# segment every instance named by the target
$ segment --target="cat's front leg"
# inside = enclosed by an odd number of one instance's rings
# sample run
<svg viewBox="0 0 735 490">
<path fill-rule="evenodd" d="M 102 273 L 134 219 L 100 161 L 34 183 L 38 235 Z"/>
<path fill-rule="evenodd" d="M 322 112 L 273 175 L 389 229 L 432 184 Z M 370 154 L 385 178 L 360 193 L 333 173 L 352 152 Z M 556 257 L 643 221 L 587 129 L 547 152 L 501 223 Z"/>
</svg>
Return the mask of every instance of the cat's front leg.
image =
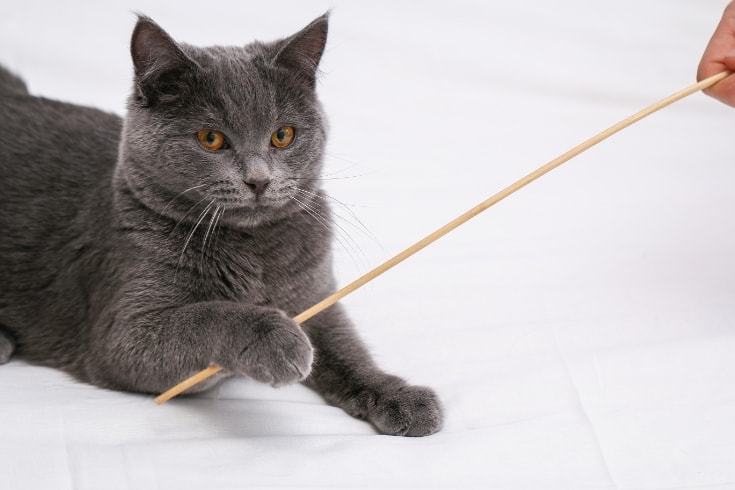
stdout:
<svg viewBox="0 0 735 490">
<path fill-rule="evenodd" d="M 114 388 L 153 393 L 161 392 L 212 363 L 223 367 L 226 373 L 238 375 L 276 386 L 302 381 L 309 374 L 314 356 L 310 341 L 301 328 L 278 309 L 221 301 L 214 301 L 161 308 L 133 315 L 119 315 L 112 327 L 97 341 L 103 348 L 94 350 L 94 355 L 88 359 L 86 368 L 92 382 Z M 211 387 L 206 383 L 198 389 Z"/>
<path fill-rule="evenodd" d="M 15 348 L 15 342 L 12 336 L 0 328 L 0 365 L 8 362 Z"/>
<path fill-rule="evenodd" d="M 411 385 L 401 378 L 384 372 L 376 366 L 339 306 L 335 305 L 303 325 L 316 350 L 317 356 L 311 374 L 304 383 L 316 390 L 331 403 L 342 408 L 348 413 L 358 418 L 369 421 L 379 432 L 390 435 L 421 436 L 433 434 L 441 428 L 443 415 L 440 401 L 434 391 L 427 387 Z"/>
</svg>

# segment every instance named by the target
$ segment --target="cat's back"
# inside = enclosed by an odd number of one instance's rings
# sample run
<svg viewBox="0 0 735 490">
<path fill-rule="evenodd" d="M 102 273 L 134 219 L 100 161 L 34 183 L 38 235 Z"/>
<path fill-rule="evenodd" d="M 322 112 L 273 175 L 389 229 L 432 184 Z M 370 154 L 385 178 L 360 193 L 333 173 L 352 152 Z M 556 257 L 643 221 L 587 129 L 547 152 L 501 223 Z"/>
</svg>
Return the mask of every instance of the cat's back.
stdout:
<svg viewBox="0 0 735 490">
<path fill-rule="evenodd" d="M 88 251 L 88 244 L 97 243 L 105 234 L 104 224 L 109 207 L 111 181 L 117 158 L 121 122 L 118 117 L 100 111 L 30 95 L 22 81 L 0 66 L 0 328 L 17 340 L 19 350 L 41 362 L 62 362 L 64 356 L 74 352 L 75 347 L 64 343 L 66 338 L 77 338 L 63 333 L 82 323 L 86 306 L 75 271 L 83 267 L 94 267 L 94 253 Z M 47 358 L 47 345 L 55 345 L 59 354 L 53 359 Z"/>
<path fill-rule="evenodd" d="M 27 94 L 28 92 L 26 85 L 22 80 L 4 67 L 0 65 L 0 93 L 3 94 L 10 93 Z"/>
<path fill-rule="evenodd" d="M 3 193 L 33 189 L 38 193 L 56 191 L 62 184 L 71 184 L 72 191 L 92 182 L 104 174 L 110 174 L 115 163 L 121 128 L 121 119 L 117 116 L 95 109 L 34 96 L 28 93 L 22 80 L 0 66 L 0 187 Z"/>
<path fill-rule="evenodd" d="M 103 211 L 117 157 L 121 120 L 116 116 L 92 109 L 30 95 L 21 80 L 0 67 L 0 231 L 0 310 L 20 290 L 34 290 L 41 284 L 46 284 L 58 270 L 63 270 L 69 258 L 64 249 L 87 232 L 83 217 L 90 209 Z"/>
<path fill-rule="evenodd" d="M 0 226 L 8 231 L 21 226 L 32 228 L 31 223 L 55 223 L 63 227 L 65 221 L 76 214 L 94 188 L 111 175 L 116 161 L 121 122 L 119 117 L 98 110 L 30 95 L 21 80 L 0 67 Z"/>
</svg>

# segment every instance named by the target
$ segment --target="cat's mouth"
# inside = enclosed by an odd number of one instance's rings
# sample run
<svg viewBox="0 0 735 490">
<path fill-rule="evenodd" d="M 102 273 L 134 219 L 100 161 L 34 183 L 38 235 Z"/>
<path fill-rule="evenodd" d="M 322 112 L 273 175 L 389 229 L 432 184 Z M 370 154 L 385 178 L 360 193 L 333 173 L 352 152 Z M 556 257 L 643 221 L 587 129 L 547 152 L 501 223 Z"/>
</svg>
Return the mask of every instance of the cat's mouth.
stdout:
<svg viewBox="0 0 735 490">
<path fill-rule="evenodd" d="M 169 204 L 158 212 L 172 217 L 176 219 L 194 223 L 200 222 L 205 223 L 221 221 L 224 225 L 250 227 L 258 224 L 283 218 L 299 206 L 298 202 L 294 201 L 292 197 L 273 188 L 257 193 L 248 188 L 239 189 L 231 185 L 223 185 L 219 182 L 215 182 L 191 187 L 184 191 L 177 194 L 175 198 L 168 200 Z"/>
<path fill-rule="evenodd" d="M 278 209 L 284 207 L 288 201 L 280 198 L 268 196 L 258 196 L 257 198 L 243 199 L 234 198 L 230 196 L 212 196 L 212 201 L 221 206 L 229 210 L 246 211 L 251 210 L 266 211 L 269 209 Z"/>
</svg>

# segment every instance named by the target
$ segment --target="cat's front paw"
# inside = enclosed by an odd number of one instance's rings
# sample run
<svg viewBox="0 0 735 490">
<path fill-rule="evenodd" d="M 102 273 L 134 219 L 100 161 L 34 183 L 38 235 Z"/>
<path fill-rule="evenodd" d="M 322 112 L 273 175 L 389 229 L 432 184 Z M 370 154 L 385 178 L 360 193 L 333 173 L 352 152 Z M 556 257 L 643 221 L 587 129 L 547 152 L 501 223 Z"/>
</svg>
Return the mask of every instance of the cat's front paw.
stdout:
<svg viewBox="0 0 735 490">
<path fill-rule="evenodd" d="M 310 374 L 314 356 L 314 351 L 308 338 L 300 326 L 279 311 L 273 311 L 262 315 L 258 320 L 259 325 L 252 329 L 237 359 L 235 371 L 257 381 L 270 384 L 274 386 L 280 386 L 298 382 L 303 380 Z"/>
<path fill-rule="evenodd" d="M 8 362 L 15 348 L 15 343 L 10 335 L 0 330 L 0 365 Z"/>
<path fill-rule="evenodd" d="M 365 391 L 362 397 L 362 403 L 366 404 L 366 419 L 372 423 L 379 432 L 389 435 L 412 436 L 425 436 L 433 434 L 441 429 L 443 418 L 443 413 L 441 404 L 435 392 L 428 387 L 408 385 L 402 382 L 387 382 L 378 389 Z"/>
</svg>

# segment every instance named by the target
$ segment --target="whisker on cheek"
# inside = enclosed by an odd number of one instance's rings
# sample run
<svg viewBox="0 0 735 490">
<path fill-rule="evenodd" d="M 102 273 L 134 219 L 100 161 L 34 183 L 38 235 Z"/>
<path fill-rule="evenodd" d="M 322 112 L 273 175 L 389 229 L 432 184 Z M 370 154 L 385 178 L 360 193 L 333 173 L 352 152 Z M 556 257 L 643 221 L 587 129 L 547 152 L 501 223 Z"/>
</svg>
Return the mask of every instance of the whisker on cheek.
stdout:
<svg viewBox="0 0 735 490">
<path fill-rule="evenodd" d="M 180 193 L 170 200 L 168 202 L 164 207 L 160 213 L 165 215 L 165 213 L 171 204 L 177 199 L 181 197 L 185 194 L 192 191 L 206 186 L 206 184 L 200 184 L 195 186 L 191 187 Z"/>
<path fill-rule="evenodd" d="M 214 237 L 214 241 L 213 246 L 216 250 L 218 244 L 218 240 L 222 227 L 222 223 L 226 209 L 227 209 L 225 205 L 221 205 L 221 210 L 217 219 L 215 223 L 215 227 L 213 233 Z"/>
<path fill-rule="evenodd" d="M 174 233 L 176 230 L 183 222 L 189 215 L 193 209 L 194 209 L 207 199 L 207 197 L 204 197 L 189 208 L 185 214 L 178 220 L 176 225 L 175 226 L 171 231 L 169 235 Z"/>
<path fill-rule="evenodd" d="M 211 236 L 216 219 L 221 208 L 221 205 L 217 205 L 210 219 L 210 221 L 206 231 L 204 237 L 201 250 L 201 257 L 203 261 L 205 252 L 207 245 L 208 240 L 211 240 Z"/>
<path fill-rule="evenodd" d="M 379 240 L 359 218 L 349 205 L 321 191 L 317 191 L 309 190 L 297 187 L 292 188 L 302 194 L 336 204 L 338 210 L 343 211 L 348 216 L 344 216 L 336 212 L 332 214 L 354 230 L 358 232 L 369 239 L 383 250 L 383 247 Z"/>
<path fill-rule="evenodd" d="M 197 229 L 202 222 L 205 218 L 209 211 L 214 205 L 214 200 L 212 199 L 207 205 L 204 210 L 200 213 L 199 218 L 193 227 L 187 238 L 185 242 L 177 264 L 177 274 L 187 248 L 189 244 Z"/>
<path fill-rule="evenodd" d="M 359 269 L 363 269 L 368 267 L 368 261 L 366 256 L 357 242 L 346 229 L 337 223 L 318 209 L 301 199 L 294 196 L 288 196 L 302 209 L 315 219 L 327 230 L 334 231 L 333 238 L 349 256 L 355 266 Z"/>
</svg>

